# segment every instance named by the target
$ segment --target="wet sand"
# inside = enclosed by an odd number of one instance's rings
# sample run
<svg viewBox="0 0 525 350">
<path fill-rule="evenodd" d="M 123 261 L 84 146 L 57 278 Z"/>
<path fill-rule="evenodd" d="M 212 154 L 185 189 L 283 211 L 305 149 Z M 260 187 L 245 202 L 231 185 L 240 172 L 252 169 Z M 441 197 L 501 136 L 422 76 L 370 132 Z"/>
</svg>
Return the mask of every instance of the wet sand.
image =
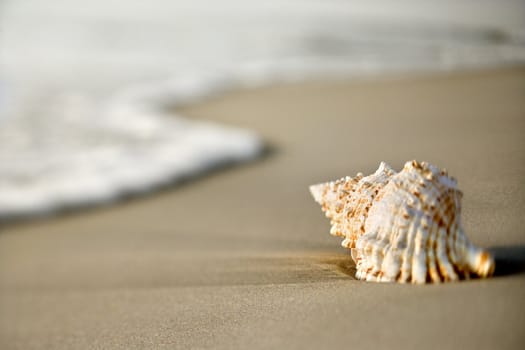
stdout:
<svg viewBox="0 0 525 350">
<path fill-rule="evenodd" d="M 258 131 L 272 147 L 267 157 L 250 164 L 225 169 L 150 196 L 111 206 L 3 228 L 0 234 L 0 349 L 159 348 L 274 348 L 439 349 L 446 348 L 507 349 L 524 347 L 525 301 L 525 189 L 525 67 L 498 70 L 346 81 L 289 84 L 232 93 L 183 110 L 190 117 L 244 126 Z M 464 228 L 473 242 L 490 248 L 498 255 L 497 278 L 442 285 L 423 286 L 365 283 L 353 279 L 353 269 L 348 252 L 339 246 L 339 239 L 328 235 L 329 223 L 307 191 L 310 184 L 357 173 L 374 171 L 382 159 L 398 169 L 409 159 L 426 160 L 448 169 L 464 192 L 463 215 Z"/>
</svg>

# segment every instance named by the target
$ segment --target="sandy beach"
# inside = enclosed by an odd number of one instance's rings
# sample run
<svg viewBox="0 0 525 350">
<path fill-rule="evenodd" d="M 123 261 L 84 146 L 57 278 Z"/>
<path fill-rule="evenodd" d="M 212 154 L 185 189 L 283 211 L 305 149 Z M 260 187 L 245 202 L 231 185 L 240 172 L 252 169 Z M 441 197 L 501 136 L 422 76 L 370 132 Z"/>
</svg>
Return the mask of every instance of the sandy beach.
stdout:
<svg viewBox="0 0 525 350">
<path fill-rule="evenodd" d="M 269 143 L 268 155 L 252 163 L 224 169 L 154 194 L 113 205 L 0 228 L 0 349 L 132 349 L 181 348 L 245 349 L 253 348 L 312 349 L 320 348 L 391 349 L 522 349 L 525 345 L 525 244 L 524 221 L 525 197 L 525 67 L 492 70 L 289 84 L 232 92 L 180 111 L 190 117 L 254 129 Z M 498 275 L 494 279 L 425 286 L 366 283 L 355 280 L 349 252 L 340 246 L 340 240 L 329 235 L 329 223 L 309 194 L 308 185 L 362 172 L 371 173 L 384 160 L 397 169 L 410 159 L 425 160 L 450 170 L 463 192 L 463 225 L 471 241 L 496 252 Z"/>
</svg>

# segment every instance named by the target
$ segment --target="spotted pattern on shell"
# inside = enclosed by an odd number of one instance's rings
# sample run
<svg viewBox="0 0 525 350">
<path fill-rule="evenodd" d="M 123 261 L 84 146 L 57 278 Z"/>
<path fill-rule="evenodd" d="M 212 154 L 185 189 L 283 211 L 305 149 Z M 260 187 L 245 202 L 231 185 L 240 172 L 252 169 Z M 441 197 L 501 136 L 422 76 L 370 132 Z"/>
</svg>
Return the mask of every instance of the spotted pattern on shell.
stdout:
<svg viewBox="0 0 525 350">
<path fill-rule="evenodd" d="M 472 244 L 463 231 L 460 218 L 462 192 L 458 189 L 456 180 L 448 175 L 446 171 L 425 162 L 412 161 L 407 163 L 399 174 L 383 161 L 375 173 L 365 177 L 360 173 L 353 177 L 347 177 L 334 181 L 310 186 L 311 193 L 331 222 L 330 234 L 343 237 L 342 246 L 351 249 L 351 255 L 356 264 L 356 277 L 361 280 L 372 281 L 410 283 L 435 283 L 468 279 L 472 276 L 488 277 L 493 274 L 495 267 L 494 259 L 489 252 Z"/>
</svg>

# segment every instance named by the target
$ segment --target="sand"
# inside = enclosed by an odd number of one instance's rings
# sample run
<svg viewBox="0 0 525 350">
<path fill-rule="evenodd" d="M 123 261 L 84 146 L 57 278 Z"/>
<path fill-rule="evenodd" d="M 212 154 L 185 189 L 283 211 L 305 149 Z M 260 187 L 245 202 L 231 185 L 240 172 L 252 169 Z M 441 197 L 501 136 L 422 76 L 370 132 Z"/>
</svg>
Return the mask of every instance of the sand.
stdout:
<svg viewBox="0 0 525 350">
<path fill-rule="evenodd" d="M 192 117 L 256 129 L 272 147 L 268 155 L 259 161 L 223 170 L 149 196 L 115 205 L 2 228 L 0 235 L 0 349 L 14 349 L 259 348 L 307 349 L 311 348 L 398 349 L 442 348 L 491 349 L 523 348 L 525 341 L 525 236 L 524 232 L 525 112 L 525 67 L 507 69 L 346 81 L 297 83 L 235 92 L 183 110 Z M 355 280 L 348 252 L 339 246 L 339 239 L 329 236 L 329 223 L 307 191 L 308 184 L 374 170 L 382 159 L 398 169 L 407 159 L 426 160 L 446 168 L 457 178 L 464 193 L 463 210 L 464 227 L 473 242 L 494 249 L 498 259 L 498 276 L 492 279 L 426 286 L 366 283 Z"/>
</svg>

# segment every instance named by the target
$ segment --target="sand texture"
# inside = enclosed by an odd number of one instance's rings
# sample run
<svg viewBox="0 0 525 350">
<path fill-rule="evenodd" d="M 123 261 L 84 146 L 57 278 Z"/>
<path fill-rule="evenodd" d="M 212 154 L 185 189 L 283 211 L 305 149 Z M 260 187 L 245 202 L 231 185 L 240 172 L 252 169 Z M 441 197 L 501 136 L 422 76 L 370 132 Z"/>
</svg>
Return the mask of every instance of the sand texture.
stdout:
<svg viewBox="0 0 525 350">
<path fill-rule="evenodd" d="M 187 348 L 376 349 L 380 348 L 403 349 L 522 349 L 525 345 L 525 188 L 525 68 L 359 81 L 316 82 L 278 86 L 231 93 L 183 111 L 192 117 L 256 129 L 272 146 L 266 157 L 250 164 L 226 169 L 150 196 L 115 205 L 29 223 L 5 226 L 0 234 L 0 349 L 120 349 Z M 367 283 L 354 280 L 349 252 L 339 246 L 340 240 L 329 235 L 329 223 L 307 190 L 311 184 L 361 172 L 372 173 L 383 159 L 398 170 L 409 159 L 426 160 L 448 169 L 463 191 L 463 225 L 472 242 L 490 248 L 497 254 L 499 276 L 492 279 L 428 286 Z"/>
</svg>

